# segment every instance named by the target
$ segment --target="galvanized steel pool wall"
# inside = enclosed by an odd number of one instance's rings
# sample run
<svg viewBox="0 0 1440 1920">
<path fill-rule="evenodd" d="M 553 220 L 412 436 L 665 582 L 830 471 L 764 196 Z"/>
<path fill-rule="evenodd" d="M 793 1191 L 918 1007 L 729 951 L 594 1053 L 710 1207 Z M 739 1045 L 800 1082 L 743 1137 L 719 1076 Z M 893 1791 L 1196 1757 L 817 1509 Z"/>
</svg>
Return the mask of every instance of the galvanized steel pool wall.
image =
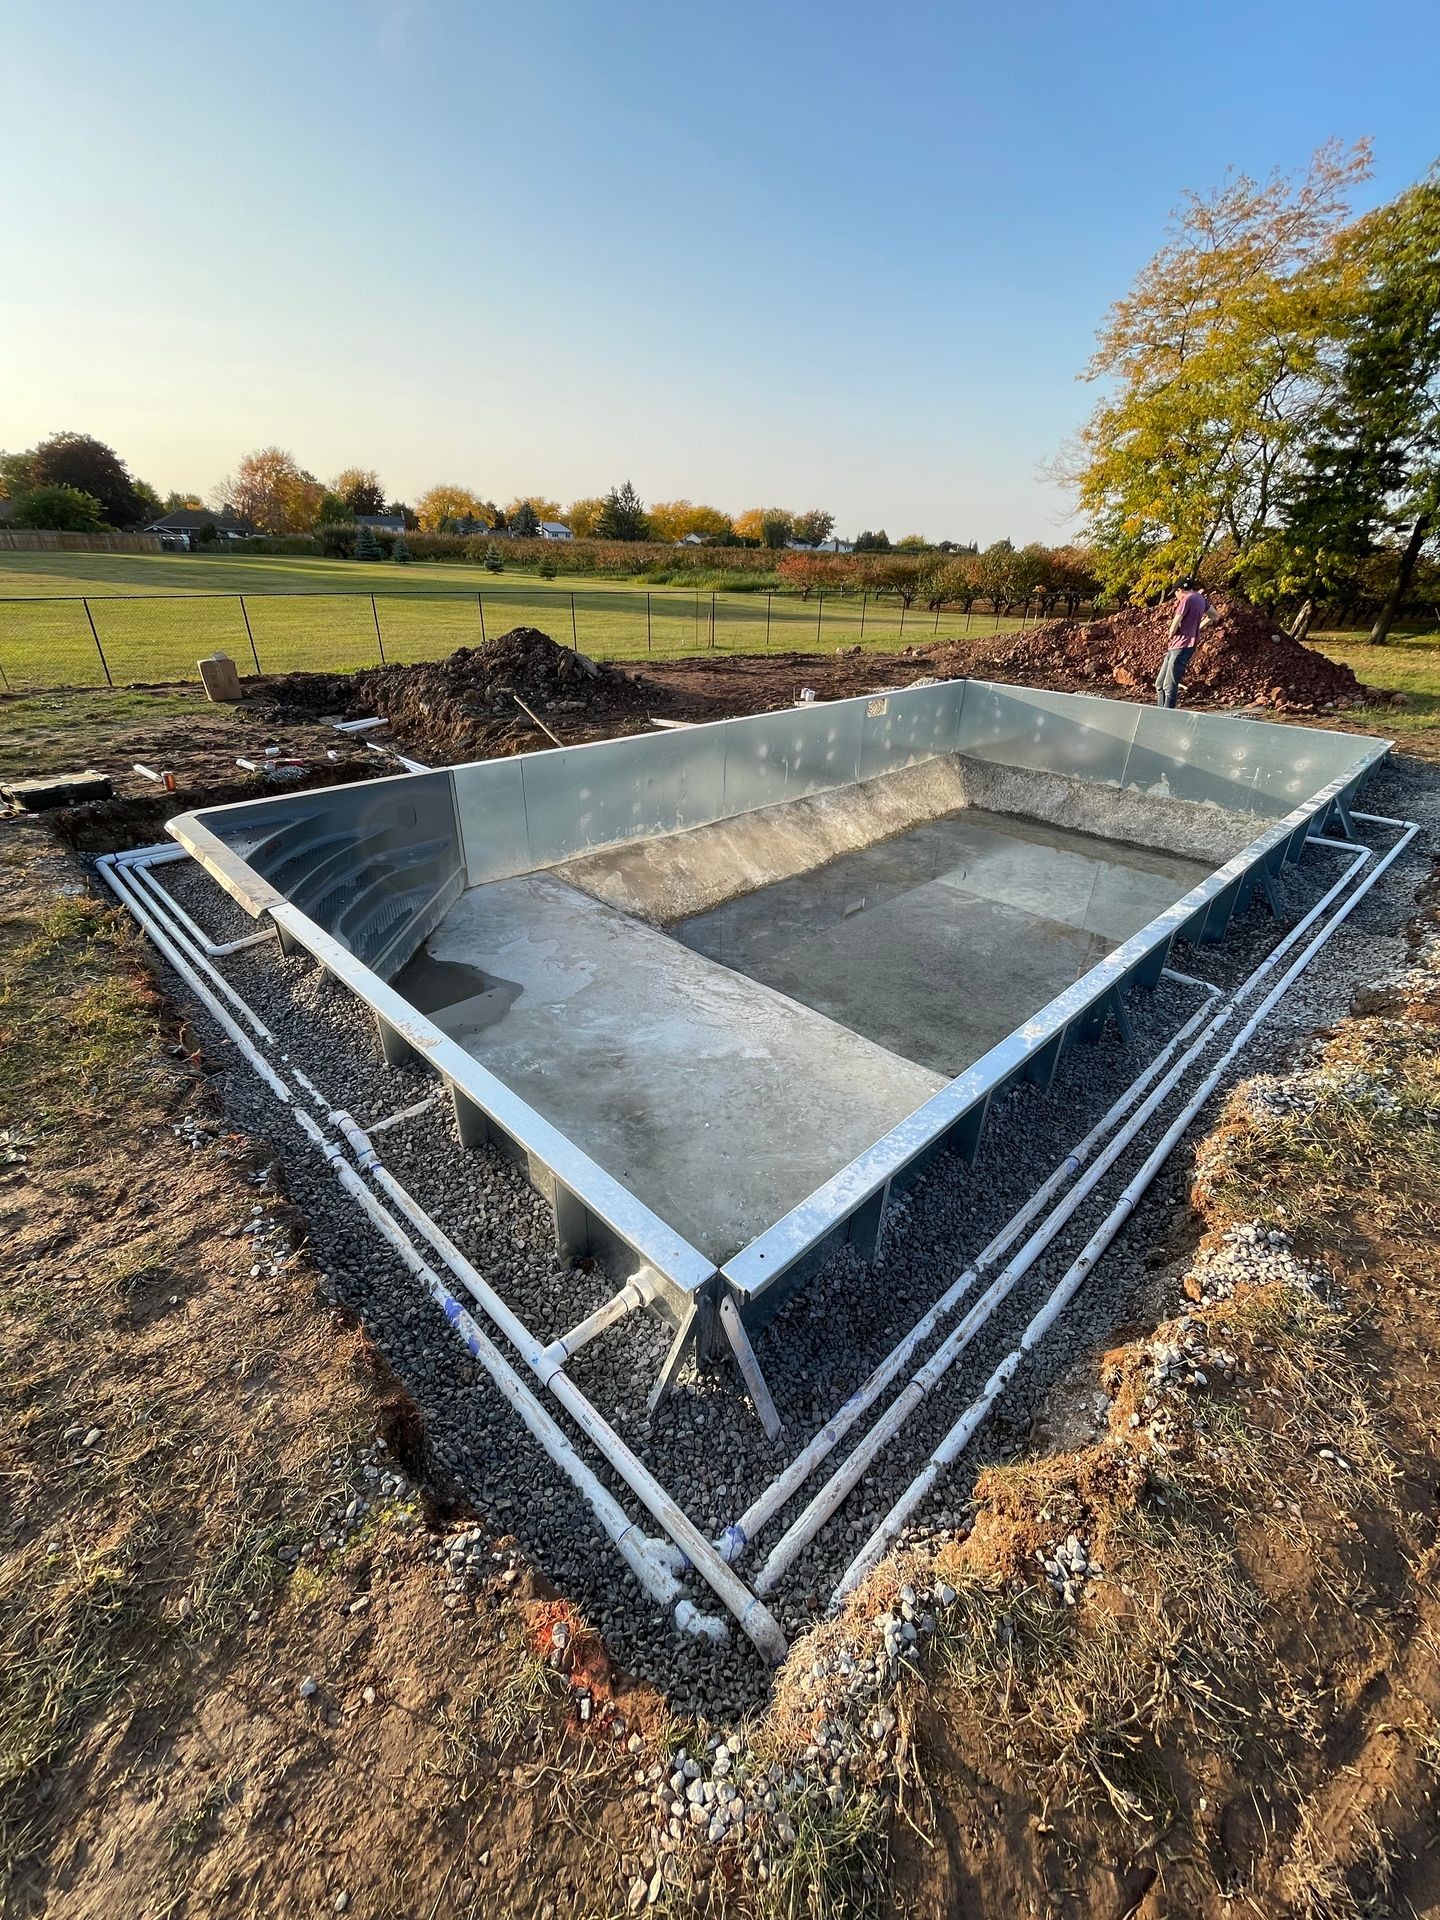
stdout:
<svg viewBox="0 0 1440 1920">
<path fill-rule="evenodd" d="M 752 1328 L 761 1324 L 840 1238 L 873 1253 L 890 1198 L 945 1149 L 974 1158 L 990 1103 L 1024 1078 L 1048 1084 L 1067 1045 L 1123 1015 L 1127 990 L 1156 983 L 1176 940 L 1213 939 L 1350 800 L 1389 742 L 1236 716 L 1188 713 L 969 680 L 795 709 L 195 812 L 173 820 L 168 828 L 250 912 L 271 918 L 286 949 L 303 948 L 373 1009 L 387 1058 L 423 1061 L 450 1083 L 462 1142 L 491 1142 L 518 1160 L 553 1207 L 558 1245 L 567 1253 L 616 1251 L 656 1275 L 657 1305 L 679 1329 L 728 1293 Z M 389 983 L 467 888 L 557 865 L 583 853 L 737 818 L 955 755 L 1029 775 L 1059 775 L 1088 787 L 1188 803 L 1269 821 L 1240 852 L 1032 1016 L 801 1203 L 717 1267 L 598 1163 L 398 994 Z"/>
</svg>

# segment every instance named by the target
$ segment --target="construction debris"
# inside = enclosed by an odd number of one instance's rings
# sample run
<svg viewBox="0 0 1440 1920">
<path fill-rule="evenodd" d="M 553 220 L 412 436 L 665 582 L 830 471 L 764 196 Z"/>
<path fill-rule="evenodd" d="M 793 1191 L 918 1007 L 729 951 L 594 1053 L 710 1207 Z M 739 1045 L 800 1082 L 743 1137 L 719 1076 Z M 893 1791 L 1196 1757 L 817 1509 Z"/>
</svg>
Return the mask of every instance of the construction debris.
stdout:
<svg viewBox="0 0 1440 1920">
<path fill-rule="evenodd" d="M 36 812 L 111 797 L 114 791 L 111 776 L 89 769 L 80 773 L 44 776 L 12 782 L 0 787 L 0 797 L 22 810 Z"/>
</svg>

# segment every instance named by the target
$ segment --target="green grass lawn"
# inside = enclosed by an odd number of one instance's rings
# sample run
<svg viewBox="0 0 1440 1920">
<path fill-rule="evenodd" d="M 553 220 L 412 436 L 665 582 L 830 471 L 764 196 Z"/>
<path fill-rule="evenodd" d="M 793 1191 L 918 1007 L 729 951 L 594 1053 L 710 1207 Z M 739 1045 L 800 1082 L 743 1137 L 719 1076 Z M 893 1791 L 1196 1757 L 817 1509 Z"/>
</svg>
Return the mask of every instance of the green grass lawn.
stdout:
<svg viewBox="0 0 1440 1920">
<path fill-rule="evenodd" d="M 419 563 L 408 567 L 306 558 L 229 558 L 216 556 L 3 553 L 0 560 L 0 686 L 15 691 L 47 686 L 104 684 L 101 650 L 116 684 L 194 678 L 196 659 L 221 647 L 246 671 L 347 670 L 386 661 L 431 659 L 523 623 L 604 659 L 670 658 L 709 651 L 828 650 L 851 644 L 882 651 L 939 637 L 956 639 L 1019 628 L 1020 620 L 913 608 L 903 615 L 898 603 L 828 595 L 823 605 L 787 594 L 731 593 L 583 579 L 555 583 L 509 571 L 495 576 L 463 563 Z"/>
<path fill-rule="evenodd" d="M 585 578 L 551 582 L 509 570 L 497 576 L 463 563 L 371 564 L 314 558 L 32 553 L 0 553 L 0 690 L 27 692 L 48 687 L 104 685 L 104 676 L 84 597 L 116 685 L 194 680 L 198 657 L 221 647 L 252 673 L 257 654 L 263 671 L 348 670 L 378 662 L 432 659 L 518 624 L 532 625 L 599 658 L 644 661 L 710 652 L 810 651 L 857 645 L 880 652 L 936 638 L 979 638 L 1020 627 L 1019 620 L 913 608 L 903 618 L 896 603 L 828 595 L 823 607 L 789 594 L 725 593 Z M 1406 707 L 1362 705 L 1340 716 L 1342 724 L 1407 740 L 1420 750 L 1440 754 L 1440 631 L 1405 631 L 1384 648 L 1371 648 L 1353 634 L 1316 634 L 1311 643 L 1351 665 L 1364 684 L 1405 694 Z"/>
<path fill-rule="evenodd" d="M 1404 695 L 1404 707 L 1365 705 L 1348 710 L 1344 723 L 1359 730 L 1385 734 L 1431 757 L 1440 754 L 1440 630 L 1397 632 L 1384 647 L 1372 647 L 1352 633 L 1312 635 L 1310 642 L 1332 659 L 1349 665 L 1364 685 Z"/>
</svg>

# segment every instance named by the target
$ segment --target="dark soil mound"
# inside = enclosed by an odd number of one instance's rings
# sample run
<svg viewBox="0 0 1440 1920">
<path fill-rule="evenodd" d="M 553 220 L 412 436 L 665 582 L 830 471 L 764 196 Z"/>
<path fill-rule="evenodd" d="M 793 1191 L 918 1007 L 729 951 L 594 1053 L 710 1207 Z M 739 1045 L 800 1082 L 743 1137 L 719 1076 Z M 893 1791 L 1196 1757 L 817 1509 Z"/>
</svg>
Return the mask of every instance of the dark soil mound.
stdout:
<svg viewBox="0 0 1440 1920">
<path fill-rule="evenodd" d="M 1186 675 L 1182 697 L 1229 705 L 1259 704 L 1281 712 L 1312 713 L 1385 697 L 1364 689 L 1351 669 L 1284 635 L 1270 617 L 1236 595 L 1212 595 L 1215 619 L 1204 631 Z M 1065 685 L 1145 688 L 1153 682 L 1165 650 L 1172 605 L 1168 601 L 1157 608 L 1125 608 L 1105 618 L 1044 624 L 997 648 L 993 663 L 1008 679 L 1042 678 Z"/>
<path fill-rule="evenodd" d="M 352 674 L 295 674 L 271 679 L 255 698 L 270 717 L 283 718 L 304 714 L 356 718 L 377 714 L 389 719 L 398 737 L 417 752 L 438 760 L 546 744 L 544 736 L 524 717 L 516 698 L 541 715 L 557 716 L 553 729 L 564 737 L 597 722 L 641 716 L 668 704 L 665 691 L 639 675 L 599 663 L 560 645 L 538 629 L 518 627 L 475 648 L 462 648 L 440 661 L 364 669 Z"/>
</svg>

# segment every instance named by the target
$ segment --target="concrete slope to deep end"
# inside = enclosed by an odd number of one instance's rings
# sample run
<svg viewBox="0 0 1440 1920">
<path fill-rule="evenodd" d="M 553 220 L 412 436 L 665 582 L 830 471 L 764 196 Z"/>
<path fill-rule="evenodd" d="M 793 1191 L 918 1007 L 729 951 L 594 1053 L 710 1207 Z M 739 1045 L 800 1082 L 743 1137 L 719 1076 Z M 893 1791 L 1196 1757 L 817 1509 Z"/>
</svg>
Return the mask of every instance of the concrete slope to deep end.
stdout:
<svg viewBox="0 0 1440 1920">
<path fill-rule="evenodd" d="M 676 937 L 711 958 L 758 979 L 899 1054 L 952 1078 L 1209 874 L 1204 863 L 1101 840 L 1021 818 L 970 809 L 737 899 L 677 926 Z"/>
<path fill-rule="evenodd" d="M 535 874 L 478 886 L 465 893 L 395 983 L 395 988 L 713 1261 L 726 1259 L 910 1113 L 944 1082 L 941 1077 L 546 875 Z"/>
</svg>

